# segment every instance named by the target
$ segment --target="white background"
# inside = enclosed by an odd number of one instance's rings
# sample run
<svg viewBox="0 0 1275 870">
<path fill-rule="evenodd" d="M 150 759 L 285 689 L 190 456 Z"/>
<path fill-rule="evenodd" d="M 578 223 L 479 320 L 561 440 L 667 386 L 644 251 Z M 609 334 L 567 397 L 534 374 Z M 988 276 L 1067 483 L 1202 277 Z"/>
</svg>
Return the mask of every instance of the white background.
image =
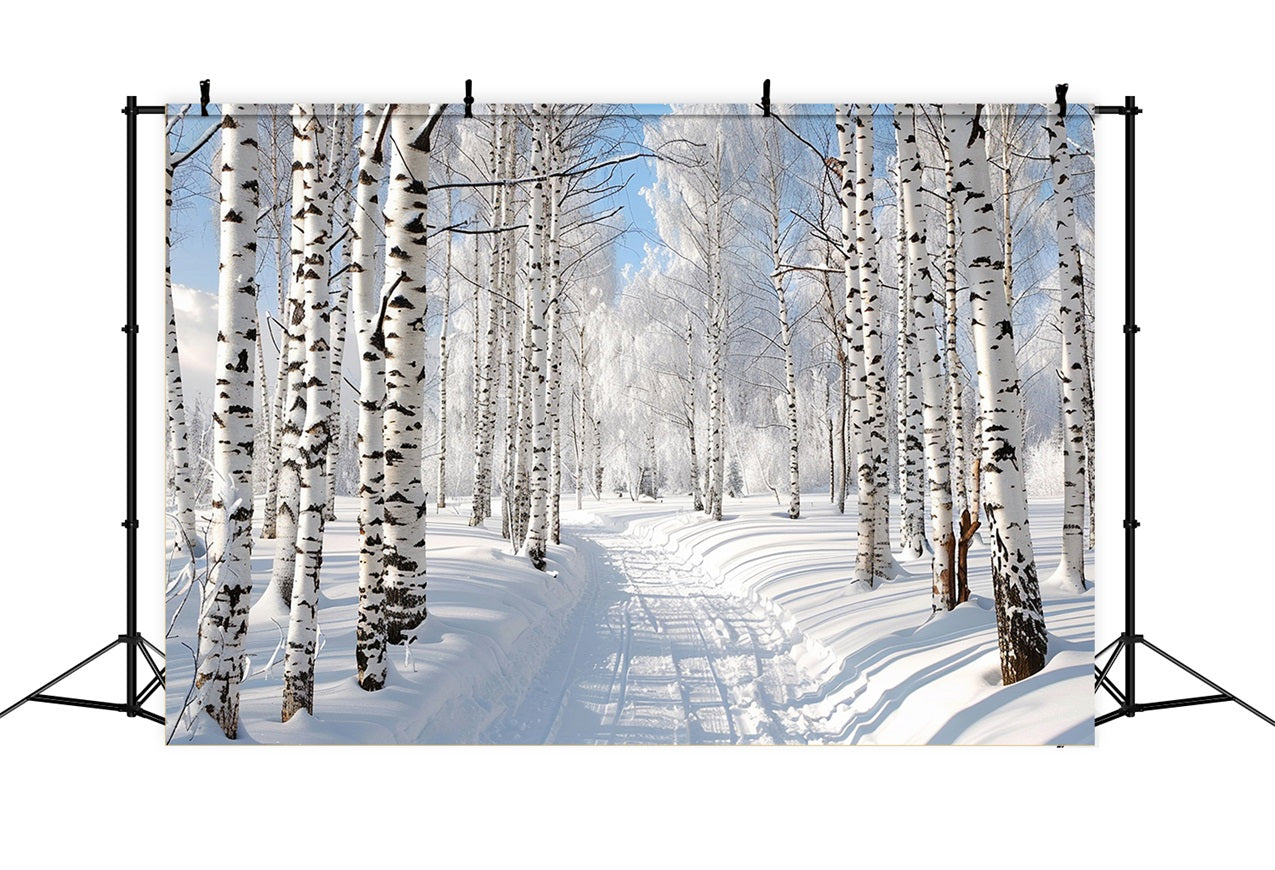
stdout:
<svg viewBox="0 0 1275 870">
<path fill-rule="evenodd" d="M 1272 125 L 1266 29 L 1223 1 L 1183 16 L 1139 15 L 1116 3 L 762 4 L 697 11 L 690 2 L 523 4 L 504 14 L 492 4 L 411 4 L 412 15 L 390 21 L 387 4 L 127 4 L 76 12 L 54 3 L 30 4 L 8 21 L 3 65 L 5 194 L 4 489 L 0 507 L 0 706 L 122 632 L 123 497 L 123 96 L 133 92 L 145 104 L 194 100 L 205 76 L 216 100 L 459 100 L 467 76 L 481 101 L 756 101 L 769 75 L 775 101 L 1050 101 L 1056 81 L 1069 80 L 1073 102 L 1120 102 L 1127 92 L 1139 96 L 1140 245 L 1139 630 L 1241 696 L 1275 713 L 1268 633 L 1275 596 L 1268 560 L 1272 448 L 1262 423 L 1269 414 L 1271 273 L 1260 254 L 1272 230 L 1267 182 Z M 164 748 L 158 726 L 110 713 L 31 705 L 0 722 L 0 859 L 9 866 L 95 864 L 136 854 L 141 865 L 262 866 L 289 854 L 303 865 L 328 866 L 352 857 L 486 867 L 546 853 L 558 866 L 723 863 L 890 862 L 894 864 L 1105 866 L 1135 854 L 1145 864 L 1239 866 L 1267 850 L 1275 730 L 1230 704 L 1141 715 L 1100 728 L 1097 749 L 1028 749 Z M 1099 120 L 1100 644 L 1121 627 L 1121 120 Z M 161 119 L 141 118 L 142 536 L 144 631 L 159 640 L 162 418 Z M 113 698 L 121 693 L 122 664 L 113 658 L 74 690 Z M 1157 682 L 1148 666 L 1139 699 L 1197 692 L 1190 683 Z M 294 36 L 302 27 L 318 41 L 311 56 Z"/>
</svg>

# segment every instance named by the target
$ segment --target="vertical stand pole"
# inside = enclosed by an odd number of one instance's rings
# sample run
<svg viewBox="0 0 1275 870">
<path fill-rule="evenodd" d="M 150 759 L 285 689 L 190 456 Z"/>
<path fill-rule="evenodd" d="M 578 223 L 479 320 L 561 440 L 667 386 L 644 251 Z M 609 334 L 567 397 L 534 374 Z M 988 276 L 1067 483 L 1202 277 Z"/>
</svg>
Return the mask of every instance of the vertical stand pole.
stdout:
<svg viewBox="0 0 1275 870">
<path fill-rule="evenodd" d="M 1133 96 L 1126 96 L 1123 105 L 1094 106 L 1096 115 L 1116 114 L 1125 116 L 1125 321 L 1123 327 L 1125 342 L 1125 517 L 1123 522 L 1125 550 L 1125 611 L 1124 630 L 1118 638 L 1097 654 L 1098 660 L 1111 651 L 1104 665 L 1095 664 L 1095 692 L 1102 688 L 1116 701 L 1117 710 L 1096 717 L 1095 724 L 1101 725 L 1121 717 L 1131 718 L 1139 712 L 1232 701 L 1273 726 L 1275 720 L 1234 695 L 1153 644 L 1136 631 L 1136 591 L 1135 534 L 1140 524 L 1136 519 L 1136 400 L 1135 337 L 1140 330 L 1135 320 L 1136 241 L 1135 222 L 1135 117 L 1142 112 Z M 1163 659 L 1213 689 L 1214 694 L 1150 702 L 1138 702 L 1136 694 L 1136 650 L 1142 645 Z M 1111 671 L 1120 654 L 1124 656 L 1124 691 L 1113 682 Z"/>
<path fill-rule="evenodd" d="M 1135 119 L 1138 111 L 1134 96 L 1126 96 L 1124 105 L 1125 149 L 1125 320 L 1123 328 L 1125 343 L 1126 428 L 1125 433 L 1125 624 L 1124 637 L 1126 649 L 1125 678 L 1126 716 L 1134 716 L 1135 678 L 1135 600 L 1136 596 L 1135 533 L 1139 524 L 1136 519 L 1136 488 L 1135 473 L 1136 465 L 1135 338 L 1138 331 L 1135 316 L 1135 242 Z"/>
<path fill-rule="evenodd" d="M 126 335 L 126 519 L 123 524 L 126 531 L 126 680 L 127 717 L 135 717 L 138 711 L 137 672 L 139 639 L 137 605 L 138 534 L 137 489 L 137 218 L 137 98 L 129 95 L 126 103 L 126 324 L 123 329 Z"/>
</svg>

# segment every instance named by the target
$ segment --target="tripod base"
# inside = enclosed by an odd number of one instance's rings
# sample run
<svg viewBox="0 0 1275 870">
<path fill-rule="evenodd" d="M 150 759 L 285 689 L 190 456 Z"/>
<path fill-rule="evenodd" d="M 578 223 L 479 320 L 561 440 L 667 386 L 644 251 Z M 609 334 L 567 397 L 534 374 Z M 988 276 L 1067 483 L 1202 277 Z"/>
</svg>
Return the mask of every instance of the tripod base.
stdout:
<svg viewBox="0 0 1275 870">
<path fill-rule="evenodd" d="M 163 659 L 164 653 L 139 634 L 122 635 L 10 706 L 0 712 L 0 719 L 29 702 L 34 702 L 108 710 L 126 713 L 130 718 L 139 717 L 161 724 L 165 721 L 164 717 L 142 708 L 142 704 L 165 684 L 165 669 L 158 665 L 152 653 Z M 121 703 L 49 694 L 48 690 L 112 650 L 119 646 L 124 646 L 129 650 L 130 670 L 134 665 L 136 651 L 141 653 L 154 676 L 139 690 L 133 690 L 136 681 L 130 673 L 130 685 L 125 702 Z"/>
<path fill-rule="evenodd" d="M 1118 709 L 1095 718 L 1095 726 L 1123 717 L 1132 717 L 1137 713 L 1147 711 L 1225 702 L 1234 702 L 1270 725 L 1275 726 L 1275 720 L 1221 687 L 1201 674 L 1156 646 L 1139 634 L 1122 634 L 1094 657 L 1099 660 L 1110 651 L 1110 656 L 1102 667 L 1095 664 L 1096 677 L 1095 692 L 1102 688 L 1120 705 Z M 1129 683 L 1124 691 L 1115 685 L 1109 673 L 1122 652 L 1131 660 L 1138 645 L 1144 647 L 1216 691 L 1216 694 L 1204 695 L 1145 703 L 1136 702 L 1133 691 L 1131 662 L 1126 676 Z"/>
</svg>

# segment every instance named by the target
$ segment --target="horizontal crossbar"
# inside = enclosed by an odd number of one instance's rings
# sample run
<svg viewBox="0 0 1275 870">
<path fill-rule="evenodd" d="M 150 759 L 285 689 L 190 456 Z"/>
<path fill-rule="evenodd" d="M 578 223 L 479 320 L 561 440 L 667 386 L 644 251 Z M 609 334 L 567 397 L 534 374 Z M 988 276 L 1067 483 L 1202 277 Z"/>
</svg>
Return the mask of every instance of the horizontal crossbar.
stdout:
<svg viewBox="0 0 1275 870">
<path fill-rule="evenodd" d="M 44 694 L 36 694 L 27 699 L 34 702 L 108 710 L 120 712 L 126 711 L 127 707 L 125 704 L 64 696 Z"/>
</svg>

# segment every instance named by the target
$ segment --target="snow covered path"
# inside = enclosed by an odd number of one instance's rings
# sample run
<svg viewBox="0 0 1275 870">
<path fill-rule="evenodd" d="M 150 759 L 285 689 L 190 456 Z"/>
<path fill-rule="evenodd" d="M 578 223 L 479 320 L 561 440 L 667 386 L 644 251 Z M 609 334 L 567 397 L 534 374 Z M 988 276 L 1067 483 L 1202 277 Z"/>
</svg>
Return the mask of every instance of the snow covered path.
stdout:
<svg viewBox="0 0 1275 870">
<path fill-rule="evenodd" d="M 811 687 L 792 654 L 792 639 L 771 614 L 746 600 L 722 592 L 698 569 L 684 565 L 666 548 L 645 543 L 630 533 L 596 526 L 571 526 L 569 535 L 589 565 L 590 586 L 562 643 L 517 711 L 491 728 L 485 736 L 492 741 L 579 744 L 785 743 L 795 739 L 784 726 L 790 702 Z"/>
</svg>

